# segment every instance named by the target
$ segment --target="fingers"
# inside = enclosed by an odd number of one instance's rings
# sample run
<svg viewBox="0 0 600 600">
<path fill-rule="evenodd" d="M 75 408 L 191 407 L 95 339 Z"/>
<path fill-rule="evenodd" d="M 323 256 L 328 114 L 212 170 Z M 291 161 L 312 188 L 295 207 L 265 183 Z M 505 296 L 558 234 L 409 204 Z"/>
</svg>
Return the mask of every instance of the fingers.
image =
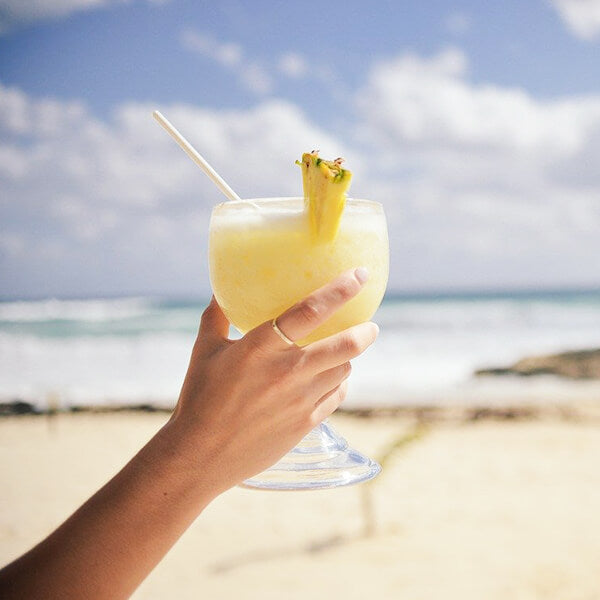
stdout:
<svg viewBox="0 0 600 600">
<path fill-rule="evenodd" d="M 347 381 L 343 381 L 341 384 L 323 396 L 317 403 L 312 415 L 313 426 L 315 426 L 331 415 L 341 404 L 346 397 L 347 389 Z"/>
<path fill-rule="evenodd" d="M 313 379 L 307 392 L 307 396 L 313 398 L 320 398 L 338 386 L 349 377 L 351 370 L 351 366 L 349 362 L 347 362 L 317 374 Z"/>
<path fill-rule="evenodd" d="M 306 352 L 305 363 L 308 368 L 320 371 L 331 369 L 355 358 L 367 349 L 377 338 L 379 331 L 378 326 L 372 322 L 367 322 L 355 326 L 329 337 L 311 344 L 302 349 Z"/>
<path fill-rule="evenodd" d="M 304 338 L 330 317 L 346 303 L 360 292 L 368 278 L 368 271 L 362 267 L 344 273 L 331 282 L 320 288 L 290 308 L 277 318 L 277 324 L 279 328 L 289 339 L 294 341 Z M 277 345 L 285 345 L 285 341 L 272 331 L 274 335 L 270 336 Z"/>
<path fill-rule="evenodd" d="M 221 341 L 228 338 L 229 330 L 229 322 L 213 296 L 209 304 L 202 314 L 199 332 L 199 337 L 207 341 Z"/>
</svg>

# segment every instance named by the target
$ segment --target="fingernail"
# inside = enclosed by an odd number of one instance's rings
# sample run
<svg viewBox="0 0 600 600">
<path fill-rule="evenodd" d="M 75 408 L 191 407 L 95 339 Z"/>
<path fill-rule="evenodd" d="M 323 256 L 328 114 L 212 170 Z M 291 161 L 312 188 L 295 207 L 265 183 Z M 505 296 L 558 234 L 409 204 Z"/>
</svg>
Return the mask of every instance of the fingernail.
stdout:
<svg viewBox="0 0 600 600">
<path fill-rule="evenodd" d="M 355 268 L 354 274 L 356 278 L 362 286 L 369 278 L 369 273 L 366 267 L 360 267 L 356 269 Z"/>
</svg>

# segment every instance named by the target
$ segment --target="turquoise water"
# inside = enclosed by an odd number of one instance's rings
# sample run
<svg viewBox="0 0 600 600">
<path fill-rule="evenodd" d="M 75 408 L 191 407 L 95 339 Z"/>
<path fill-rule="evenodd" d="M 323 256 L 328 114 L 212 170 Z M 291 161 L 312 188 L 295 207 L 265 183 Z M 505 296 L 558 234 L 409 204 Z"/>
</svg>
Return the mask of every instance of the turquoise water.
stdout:
<svg viewBox="0 0 600 600">
<path fill-rule="evenodd" d="M 178 394 L 205 301 L 198 299 L 137 298 L 60 300 L 14 300 L 0 302 L 0 400 L 20 398 L 43 405 L 51 397 L 65 404 L 144 402 L 171 405 Z M 567 291 L 476 293 L 387 296 L 375 318 L 382 328 L 378 343 L 356 362 L 351 384 L 350 403 L 374 405 L 437 401 L 443 398 L 491 393 L 471 377 L 475 368 L 511 363 L 525 355 L 600 346 L 600 290 Z M 543 394 L 553 393 L 558 383 L 547 382 L 550 387 Z"/>
</svg>

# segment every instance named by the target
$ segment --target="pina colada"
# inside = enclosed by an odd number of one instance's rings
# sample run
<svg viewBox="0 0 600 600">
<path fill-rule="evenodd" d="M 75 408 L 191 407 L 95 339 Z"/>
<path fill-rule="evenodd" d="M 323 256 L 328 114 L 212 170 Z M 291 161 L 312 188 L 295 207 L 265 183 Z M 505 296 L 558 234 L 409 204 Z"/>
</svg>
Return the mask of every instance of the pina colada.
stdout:
<svg viewBox="0 0 600 600">
<path fill-rule="evenodd" d="M 309 343 L 370 319 L 381 302 L 386 286 L 388 274 L 388 239 L 384 212 L 378 203 L 360 200 L 347 200 L 334 239 L 316 239 L 303 198 L 283 198 L 223 203 L 213 210 L 210 228 L 210 273 L 212 286 L 218 302 L 232 324 L 243 333 L 277 316 L 292 305 L 345 270 L 361 266 L 369 269 L 369 281 L 361 292 L 301 343 Z"/>
<path fill-rule="evenodd" d="M 324 161 L 314 152 L 304 154 L 298 163 L 302 168 L 304 198 L 283 198 L 228 202 L 214 208 L 211 219 L 209 239 L 209 262 L 212 287 L 217 301 L 232 324 L 243 333 L 278 316 L 291 306 L 344 271 L 352 268 L 367 267 L 370 279 L 360 292 L 328 320 L 303 340 L 295 340 L 301 345 L 323 338 L 370 319 L 376 310 L 384 294 L 388 275 L 388 241 L 385 217 L 381 206 L 375 202 L 345 199 L 352 173 L 341 166 L 342 160 Z M 314 489 L 339 486 L 369 480 L 380 472 L 380 465 L 348 446 L 328 423 L 321 423 L 275 465 L 243 483 L 247 486 L 264 489 Z"/>
</svg>

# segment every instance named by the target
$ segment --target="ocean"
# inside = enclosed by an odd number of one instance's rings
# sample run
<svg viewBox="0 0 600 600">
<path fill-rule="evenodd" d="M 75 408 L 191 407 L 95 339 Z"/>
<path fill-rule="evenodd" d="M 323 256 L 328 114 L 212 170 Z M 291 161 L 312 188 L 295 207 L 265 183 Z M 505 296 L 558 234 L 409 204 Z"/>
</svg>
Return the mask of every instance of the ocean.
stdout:
<svg viewBox="0 0 600 600">
<path fill-rule="evenodd" d="M 508 377 L 473 377 L 476 368 L 505 366 L 525 356 L 600 346 L 600 290 L 520 293 L 387 296 L 374 319 L 382 328 L 378 342 L 354 363 L 347 403 L 350 408 L 385 407 L 403 405 L 475 404 L 482 405 L 533 402 L 568 402 L 577 398 L 600 399 L 600 382 L 567 381 L 549 376 L 528 378 Z M 64 300 L 60 299 L 0 301 L 0 401 L 25 400 L 37 406 L 66 409 L 73 406 L 98 405 L 149 404 L 171 408 L 178 395 L 204 303 L 200 300 L 175 300 L 139 297 L 124 298 Z"/>
</svg>

